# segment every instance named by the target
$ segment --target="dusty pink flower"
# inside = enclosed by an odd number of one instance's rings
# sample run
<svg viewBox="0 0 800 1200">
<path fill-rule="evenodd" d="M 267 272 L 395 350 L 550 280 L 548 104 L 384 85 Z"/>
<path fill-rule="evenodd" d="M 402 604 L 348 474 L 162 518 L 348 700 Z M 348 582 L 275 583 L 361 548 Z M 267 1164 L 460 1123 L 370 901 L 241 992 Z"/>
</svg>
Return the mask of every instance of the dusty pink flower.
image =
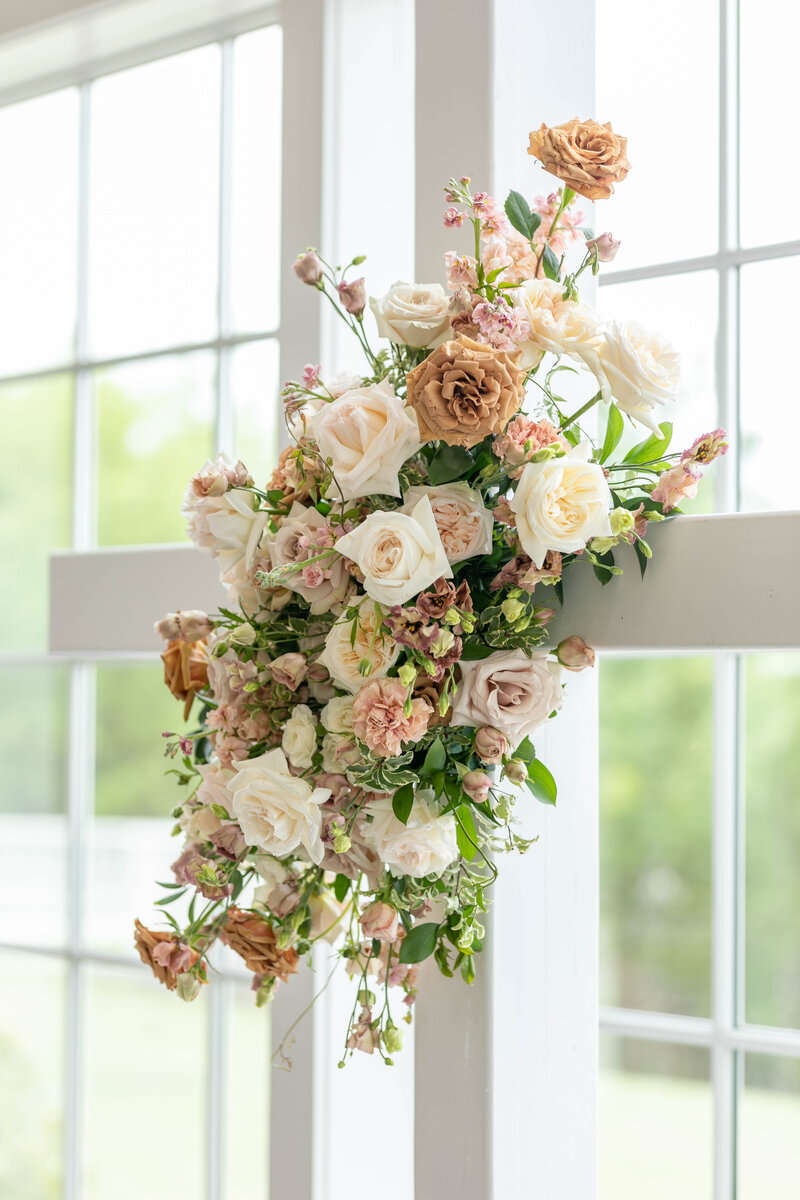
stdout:
<svg viewBox="0 0 800 1200">
<path fill-rule="evenodd" d="M 338 292 L 342 305 L 349 314 L 359 317 L 366 305 L 366 294 L 364 277 L 350 282 L 343 282 L 338 285 Z"/>
<path fill-rule="evenodd" d="M 505 300 L 499 299 L 492 302 L 484 302 L 477 304 L 472 313 L 472 320 L 478 328 L 483 339 L 497 349 L 512 353 L 516 351 L 520 343 L 531 337 L 531 326 L 523 308 L 510 306 Z"/>
<path fill-rule="evenodd" d="M 376 900 L 365 909 L 358 919 L 365 937 L 382 942 L 393 943 L 397 937 L 400 921 L 398 912 L 393 906 L 385 902 Z"/>
<path fill-rule="evenodd" d="M 513 528 L 516 524 L 516 516 L 510 508 L 507 498 L 501 498 L 492 511 L 494 521 Z"/>
<path fill-rule="evenodd" d="M 555 427 L 547 420 L 537 422 L 524 415 L 518 415 L 509 422 L 502 435 L 495 439 L 492 448 L 494 454 L 508 464 L 515 467 L 520 466 L 531 460 L 538 451 L 558 441 L 559 436 Z"/>
<path fill-rule="evenodd" d="M 298 881 L 295 877 L 291 876 L 274 887 L 269 893 L 266 899 L 266 905 L 274 915 L 283 918 L 289 915 L 297 909 L 300 898 Z"/>
<path fill-rule="evenodd" d="M 478 803 L 484 802 L 488 797 L 489 789 L 491 785 L 491 779 L 485 772 L 479 771 L 469 771 L 461 780 L 462 789 L 472 800 Z"/>
<path fill-rule="evenodd" d="M 193 642 L 205 638 L 212 632 L 213 626 L 207 614 L 199 610 L 180 611 L 169 613 L 154 626 L 156 632 L 166 641 L 181 639 L 186 642 Z"/>
<path fill-rule="evenodd" d="M 233 890 L 233 883 L 222 884 L 210 883 L 201 877 L 201 873 L 206 866 L 214 869 L 215 865 L 212 861 L 199 853 L 196 846 L 190 844 L 172 865 L 173 872 L 176 882 L 195 887 L 197 891 L 207 899 L 221 899 L 231 894 Z"/>
<path fill-rule="evenodd" d="M 454 291 L 463 285 L 473 288 L 477 286 L 477 263 L 474 257 L 467 255 L 459 255 L 453 251 L 449 251 L 444 254 L 446 276 L 448 287 Z"/>
<path fill-rule="evenodd" d="M 717 429 L 696 439 L 690 448 L 684 451 L 681 457 L 681 463 L 687 466 L 691 463 L 706 464 L 727 453 L 728 447 L 726 431 L 718 427 Z"/>
<path fill-rule="evenodd" d="M 571 207 L 561 213 L 555 233 L 549 241 L 550 246 L 556 255 L 564 254 L 571 245 L 582 240 L 583 236 L 579 229 L 584 219 L 584 213 Z M 532 211 L 541 217 L 541 222 L 534 236 L 534 244 L 541 247 L 548 238 L 556 211 L 560 202 L 559 193 L 552 193 L 545 198 L 540 196 L 535 198 Z"/>
<path fill-rule="evenodd" d="M 700 472 L 691 469 L 691 464 L 684 465 L 680 463 L 661 474 L 657 483 L 651 494 L 652 499 L 662 503 L 663 511 L 667 512 L 676 507 L 683 499 L 691 499 L 696 496 L 699 480 L 701 476 Z"/>
<path fill-rule="evenodd" d="M 372 1015 L 370 1007 L 364 1007 L 361 1011 L 358 1020 L 353 1027 L 347 1042 L 347 1048 L 357 1050 L 369 1054 L 373 1053 L 377 1043 L 378 1036 L 372 1026 Z"/>
<path fill-rule="evenodd" d="M 247 757 L 250 746 L 249 742 L 237 736 L 218 732 L 214 739 L 214 746 L 215 752 L 222 766 L 226 768 L 231 768 L 235 762 Z"/>
<path fill-rule="evenodd" d="M 485 726 L 478 729 L 475 738 L 475 753 L 480 760 L 487 764 L 499 764 L 508 751 L 508 742 L 505 736 L 493 727 Z"/>
<path fill-rule="evenodd" d="M 487 273 L 500 269 L 504 270 L 497 281 L 518 283 L 535 277 L 537 265 L 537 255 L 526 238 L 515 232 L 509 232 L 503 237 L 491 237 L 483 244 L 481 257 L 484 268 Z"/>
<path fill-rule="evenodd" d="M 302 383 L 307 389 L 312 390 L 316 387 L 319 381 L 320 371 L 320 364 L 306 364 L 303 370 L 302 377 Z"/>
<path fill-rule="evenodd" d="M 226 464 L 224 472 L 231 488 L 240 488 L 248 485 L 252 485 L 254 481 L 247 468 L 241 460 L 237 460 L 237 462 L 232 464 Z"/>
<path fill-rule="evenodd" d="M 300 281 L 309 285 L 317 285 L 322 278 L 323 272 L 322 265 L 315 251 L 310 250 L 300 255 L 292 265 L 294 272 Z"/>
<path fill-rule="evenodd" d="M 404 709 L 407 697 L 407 689 L 397 678 L 384 678 L 375 680 L 363 686 L 355 698 L 353 709 L 354 730 L 356 735 L 377 757 L 391 757 L 401 754 L 403 742 L 417 742 L 426 732 L 432 710 L 430 703 L 421 697 L 412 700 L 410 716 L 405 716 Z"/>
<path fill-rule="evenodd" d="M 556 655 L 560 663 L 569 670 L 578 672 L 588 667 L 594 666 L 595 660 L 595 652 L 585 641 L 581 636 L 572 635 L 559 643 L 556 650 Z"/>
<path fill-rule="evenodd" d="M 301 682 L 305 679 L 307 671 L 307 660 L 304 654 L 294 652 L 290 652 L 277 657 L 270 665 L 270 670 L 274 681 L 294 691 L 298 688 Z"/>
<path fill-rule="evenodd" d="M 174 975 L 178 975 L 191 965 L 194 955 L 189 947 L 170 940 L 171 941 L 161 941 L 152 948 L 151 955 L 152 959 L 162 967 Z"/>
<path fill-rule="evenodd" d="M 613 261 L 618 251 L 620 244 L 620 240 L 614 239 L 610 233 L 606 232 L 593 239 L 587 240 L 586 246 L 587 250 L 593 248 L 596 250 L 597 261 L 605 263 Z"/>
<path fill-rule="evenodd" d="M 536 585 L 541 582 L 554 582 L 560 578 L 562 571 L 562 556 L 560 552 L 548 551 L 541 568 L 536 568 L 526 554 L 519 554 L 511 559 L 491 582 L 489 590 L 496 591 L 505 586 L 517 586 L 530 594 L 534 592 Z"/>
<path fill-rule="evenodd" d="M 464 216 L 456 207 L 448 207 L 444 214 L 444 226 L 450 228 L 459 227 L 463 224 Z"/>
<path fill-rule="evenodd" d="M 247 848 L 247 843 L 239 825 L 234 822 L 226 822 L 222 827 L 210 836 L 210 840 L 222 856 L 232 861 L 237 861 Z"/>
</svg>

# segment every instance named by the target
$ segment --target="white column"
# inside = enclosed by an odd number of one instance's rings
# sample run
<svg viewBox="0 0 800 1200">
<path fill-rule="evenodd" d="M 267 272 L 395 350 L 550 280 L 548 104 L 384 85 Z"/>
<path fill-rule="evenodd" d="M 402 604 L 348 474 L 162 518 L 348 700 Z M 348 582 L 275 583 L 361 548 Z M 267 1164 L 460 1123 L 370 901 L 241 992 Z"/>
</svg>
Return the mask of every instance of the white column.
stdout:
<svg viewBox="0 0 800 1200">
<path fill-rule="evenodd" d="M 596 1188 L 597 937 L 597 737 L 596 680 L 582 676 L 572 680 L 565 709 L 537 741 L 537 749 L 559 780 L 559 804 L 548 811 L 532 800 L 521 804 L 527 830 L 541 837 L 525 858 L 502 858 L 488 933 L 488 948 L 479 961 L 479 978 L 470 990 L 427 965 L 417 1004 L 415 1134 L 416 1199 L 437 1200 L 444 1192 L 469 1200 L 495 1200 L 529 1196 L 549 1200 L 591 1200 Z M 471 175 L 473 187 L 503 197 L 511 185 L 531 197 L 549 188 L 546 179 L 527 153 L 529 130 L 594 112 L 594 3 L 584 0 L 566 7 L 535 0 L 464 0 L 455 8 L 449 0 L 418 0 L 416 34 L 416 278 L 423 280 L 442 278 L 441 252 L 458 244 L 441 225 L 442 187 L 450 175 Z"/>
</svg>

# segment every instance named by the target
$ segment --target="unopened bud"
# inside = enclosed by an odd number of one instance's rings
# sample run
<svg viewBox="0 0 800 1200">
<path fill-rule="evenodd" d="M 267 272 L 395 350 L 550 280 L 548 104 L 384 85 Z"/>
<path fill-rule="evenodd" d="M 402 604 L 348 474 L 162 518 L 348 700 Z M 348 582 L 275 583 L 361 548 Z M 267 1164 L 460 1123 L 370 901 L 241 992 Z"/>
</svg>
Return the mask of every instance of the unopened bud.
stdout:
<svg viewBox="0 0 800 1200">
<path fill-rule="evenodd" d="M 509 761 L 503 768 L 503 775 L 511 782 L 515 784 L 520 785 L 525 782 L 528 776 L 528 770 L 526 765 L 522 760 L 514 758 Z"/>
<path fill-rule="evenodd" d="M 579 635 L 573 635 L 560 642 L 556 650 L 556 655 L 560 663 L 569 670 L 578 672 L 595 664 L 595 652 Z"/>
<path fill-rule="evenodd" d="M 190 972 L 183 972 L 177 976 L 176 990 L 180 999 L 186 1002 L 192 1002 L 198 995 L 201 988 L 201 984 L 198 978 Z"/>
</svg>

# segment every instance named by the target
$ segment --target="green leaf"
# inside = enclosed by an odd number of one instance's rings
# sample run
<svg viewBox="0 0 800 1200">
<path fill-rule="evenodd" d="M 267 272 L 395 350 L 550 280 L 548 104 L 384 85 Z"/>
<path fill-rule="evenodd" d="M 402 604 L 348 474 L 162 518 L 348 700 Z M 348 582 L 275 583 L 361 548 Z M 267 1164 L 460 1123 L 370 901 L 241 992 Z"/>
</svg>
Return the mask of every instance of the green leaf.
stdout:
<svg viewBox="0 0 800 1200">
<path fill-rule="evenodd" d="M 353 882 L 350 878 L 342 874 L 337 874 L 333 886 L 334 895 L 339 902 L 342 903 Z"/>
<path fill-rule="evenodd" d="M 428 777 L 444 768 L 446 761 L 446 750 L 441 740 L 438 736 L 431 745 L 428 750 L 420 772 L 421 776 Z"/>
<path fill-rule="evenodd" d="M 463 858 L 471 862 L 477 852 L 477 834 L 472 813 L 467 805 L 461 804 L 456 811 L 456 832 L 458 848 Z"/>
<path fill-rule="evenodd" d="M 614 572 L 610 569 L 615 566 L 615 561 L 613 551 L 608 551 L 606 554 L 596 556 L 597 561 L 593 566 L 593 570 L 596 577 L 600 582 L 602 586 L 605 586 L 613 576 Z"/>
<path fill-rule="evenodd" d="M 607 426 L 599 460 L 600 463 L 605 463 L 620 441 L 624 428 L 624 421 L 622 415 L 612 402 L 609 407 Z"/>
<path fill-rule="evenodd" d="M 239 869 L 234 869 L 230 877 L 230 881 L 233 882 L 234 887 L 231 895 L 231 899 L 234 903 L 241 893 L 244 885 L 244 877 L 242 873 Z"/>
<path fill-rule="evenodd" d="M 535 750 L 533 745 L 528 737 L 525 737 L 516 749 L 514 756 L 526 763 L 531 763 L 535 758 Z"/>
<path fill-rule="evenodd" d="M 429 476 L 431 485 L 439 485 L 459 479 L 468 473 L 474 465 L 472 456 L 464 448 L 457 446 L 442 445 L 435 453 L 429 465 Z"/>
<path fill-rule="evenodd" d="M 406 784 L 395 793 L 392 799 L 392 805 L 394 813 L 398 820 L 404 825 L 406 825 L 413 805 L 414 795 L 414 788 L 412 784 Z"/>
<path fill-rule="evenodd" d="M 634 542 L 634 548 L 639 564 L 641 576 L 643 579 L 649 560 L 642 549 L 638 540 Z"/>
<path fill-rule="evenodd" d="M 439 924 L 429 922 L 415 926 L 403 941 L 399 955 L 399 962 L 407 964 L 418 963 L 429 957 L 435 950 L 439 931 Z"/>
<path fill-rule="evenodd" d="M 557 795 L 557 786 L 551 773 L 548 769 L 540 760 L 536 759 L 528 766 L 528 777 L 527 784 L 534 797 L 543 803 L 555 806 Z"/>
<path fill-rule="evenodd" d="M 461 657 L 461 661 L 474 661 L 486 658 L 496 651 L 494 647 L 480 643 L 474 643 L 463 646 Z"/>
<path fill-rule="evenodd" d="M 173 893 L 156 901 L 155 900 L 155 905 L 161 907 L 171 904 L 182 896 L 183 896 L 186 890 L 185 886 L 182 890 Z"/>
<path fill-rule="evenodd" d="M 559 279 L 560 271 L 560 261 L 550 247 L 546 245 L 543 255 L 542 262 L 544 273 L 547 278 L 556 281 Z"/>
<path fill-rule="evenodd" d="M 672 422 L 666 421 L 659 426 L 661 437 L 653 433 L 644 441 L 634 446 L 624 458 L 623 463 L 627 465 L 634 465 L 660 459 L 668 450 L 672 436 Z"/>
<path fill-rule="evenodd" d="M 531 241 L 541 221 L 539 214 L 532 213 L 530 206 L 523 196 L 519 192 L 512 190 L 507 197 L 504 208 L 509 221 L 513 228 Z"/>
</svg>

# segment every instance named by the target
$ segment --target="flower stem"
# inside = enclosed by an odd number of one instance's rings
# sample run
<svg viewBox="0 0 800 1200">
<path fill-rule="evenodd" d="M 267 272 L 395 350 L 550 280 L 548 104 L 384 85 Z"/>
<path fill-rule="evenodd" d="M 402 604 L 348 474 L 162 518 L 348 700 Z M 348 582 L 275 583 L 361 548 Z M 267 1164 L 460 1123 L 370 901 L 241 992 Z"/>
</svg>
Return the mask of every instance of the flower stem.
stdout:
<svg viewBox="0 0 800 1200">
<path fill-rule="evenodd" d="M 574 413 L 563 421 L 560 428 L 562 431 L 575 422 L 586 412 L 596 404 L 601 397 L 601 392 L 599 391 Z"/>
</svg>

